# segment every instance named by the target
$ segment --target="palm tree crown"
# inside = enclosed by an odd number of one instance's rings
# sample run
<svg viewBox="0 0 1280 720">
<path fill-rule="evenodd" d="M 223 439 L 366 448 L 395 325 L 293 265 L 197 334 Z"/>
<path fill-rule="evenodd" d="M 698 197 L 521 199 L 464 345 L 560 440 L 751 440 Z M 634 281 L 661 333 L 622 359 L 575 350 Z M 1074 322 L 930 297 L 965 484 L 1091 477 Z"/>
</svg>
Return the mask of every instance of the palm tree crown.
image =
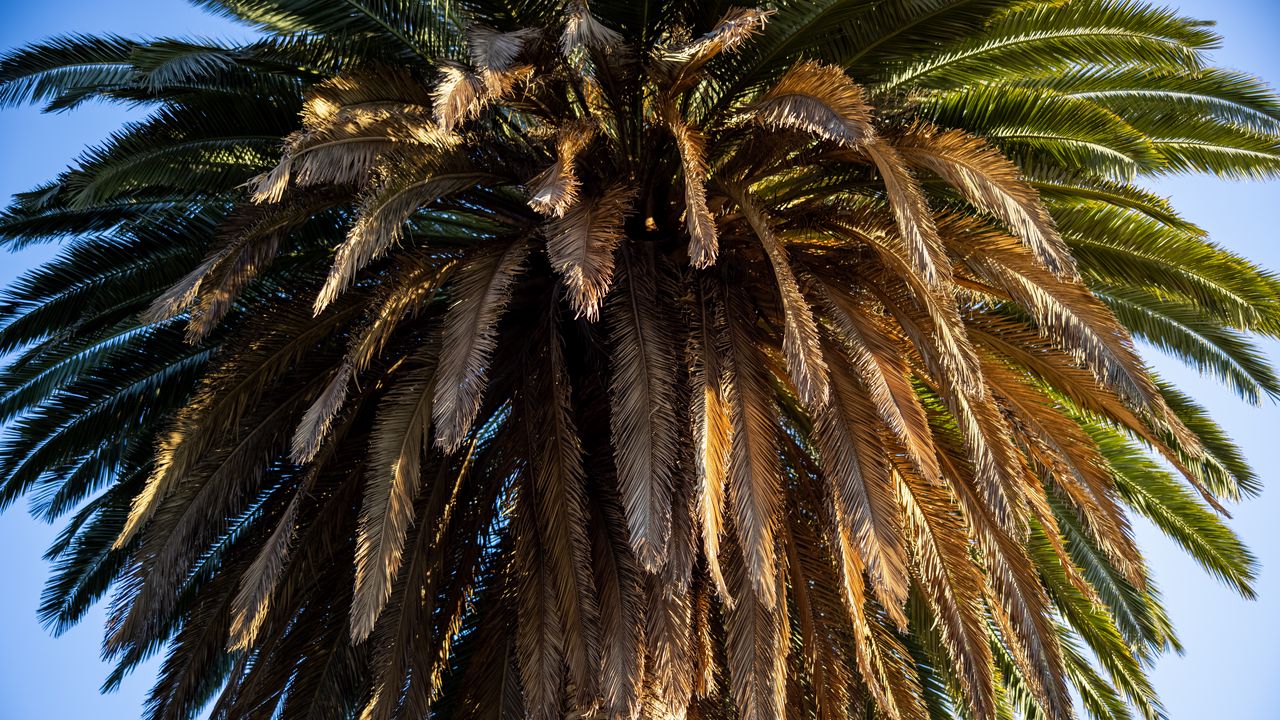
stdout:
<svg viewBox="0 0 1280 720">
<path fill-rule="evenodd" d="M 0 58 L 0 100 L 64 110 L 100 98 L 150 110 L 0 214 L 0 244 L 63 241 L 60 255 L 7 288 L 0 306 L 0 421 L 0 504 L 29 494 L 38 515 L 71 518 L 55 545 L 41 617 L 60 631 L 111 592 L 105 651 L 118 662 L 109 686 L 153 653 L 166 652 L 146 717 L 283 718 L 949 718 L 1072 718 L 1074 697 L 1096 719 L 1163 716 L 1143 668 L 1177 643 L 1130 530 L 1130 512 L 1147 516 L 1225 583 L 1250 596 L 1255 561 L 1217 514 L 1259 486 L 1237 449 L 1195 403 L 1142 364 L 1133 337 L 1173 353 L 1255 402 L 1280 394 L 1280 382 L 1250 338 L 1280 335 L 1280 282 L 1214 243 L 1135 179 L 1180 171 L 1269 178 L 1280 174 L 1280 101 L 1256 79 L 1207 64 L 1218 38 L 1203 24 L 1130 0 L 780 0 L 758 8 L 682 0 L 201 0 L 262 32 L 249 44 L 67 36 Z"/>
</svg>

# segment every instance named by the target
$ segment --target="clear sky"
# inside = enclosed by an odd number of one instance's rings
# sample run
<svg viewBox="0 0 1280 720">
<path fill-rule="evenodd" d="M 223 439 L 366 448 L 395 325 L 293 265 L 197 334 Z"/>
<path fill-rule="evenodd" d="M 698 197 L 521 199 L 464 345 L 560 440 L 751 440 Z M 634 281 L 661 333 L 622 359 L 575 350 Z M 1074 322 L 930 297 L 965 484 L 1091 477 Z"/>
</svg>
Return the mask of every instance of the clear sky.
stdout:
<svg viewBox="0 0 1280 720">
<path fill-rule="evenodd" d="M 1280 714 L 1280 406 L 1247 407 L 1219 385 L 1152 351 L 1146 354 L 1159 371 L 1206 405 L 1244 449 L 1268 487 L 1261 497 L 1235 508 L 1233 525 L 1263 562 L 1258 602 L 1245 602 L 1213 580 L 1149 525 L 1138 529 L 1187 654 L 1161 659 L 1153 677 L 1172 720 L 1275 720 Z M 36 609 L 48 566 L 39 558 L 57 530 L 13 508 L 0 517 L 0 679 L 0 720 L 92 718 L 96 720 L 127 720 L 138 717 L 155 665 L 144 666 L 113 695 L 99 696 L 98 687 L 110 669 L 97 659 L 103 614 L 99 607 L 79 626 L 54 640 L 37 624 Z M 67 32 L 245 38 L 247 31 L 174 0 L 38 0 L 22 3 L 0 0 L 0 49 Z M 0 200 L 50 178 L 87 144 L 99 140 L 131 115 L 119 109 L 94 106 L 51 117 L 26 108 L 0 111 Z M 1280 183 L 1233 183 L 1198 177 L 1169 179 L 1155 186 L 1191 219 L 1210 231 L 1216 241 L 1280 271 L 1280 248 L 1275 235 L 1280 199 Z M 1275 44 L 1280 28 L 1280 4 L 1275 0 L 1162 0 L 1194 17 L 1217 20 L 1226 45 L 1215 55 L 1218 64 L 1250 71 L 1280 87 L 1280 53 Z M 48 255 L 39 248 L 20 255 L 0 255 L 0 285 Z M 1280 362 L 1280 344 L 1266 347 L 1273 362 Z"/>
</svg>

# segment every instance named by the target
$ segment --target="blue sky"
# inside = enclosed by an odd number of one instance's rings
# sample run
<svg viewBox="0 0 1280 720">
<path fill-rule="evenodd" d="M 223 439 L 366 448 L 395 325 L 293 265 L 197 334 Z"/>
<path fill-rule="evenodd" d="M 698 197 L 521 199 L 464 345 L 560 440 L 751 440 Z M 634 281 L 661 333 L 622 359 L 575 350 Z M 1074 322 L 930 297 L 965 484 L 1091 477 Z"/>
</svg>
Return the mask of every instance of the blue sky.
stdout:
<svg viewBox="0 0 1280 720">
<path fill-rule="evenodd" d="M 1259 408 L 1248 407 L 1215 383 L 1152 351 L 1146 354 L 1160 372 L 1203 402 L 1241 445 L 1269 487 L 1262 496 L 1235 509 L 1232 524 L 1261 559 L 1260 601 L 1246 602 L 1215 582 L 1149 525 L 1139 525 L 1140 537 L 1187 653 L 1161 659 L 1153 676 L 1172 720 L 1273 720 L 1280 711 L 1280 441 L 1280 407 L 1271 403 Z M 103 613 L 99 607 L 79 626 L 54 640 L 38 624 L 35 611 L 48 566 L 39 558 L 58 528 L 28 518 L 19 506 L 0 516 L 0 618 L 0 719 L 91 717 L 97 720 L 124 720 L 138 717 L 155 665 L 145 666 L 112 695 L 100 696 L 97 689 L 110 668 L 97 659 Z M 1 0 L 0 49 L 67 32 L 244 38 L 246 31 L 175 0 L 40 0 L 24 3 Z M 1169 179 L 1154 185 L 1190 218 L 1210 231 L 1215 240 L 1271 268 L 1280 270 L 1280 246 L 1273 235 L 1280 201 L 1280 183 L 1232 183 L 1199 177 Z M 26 108 L 0 111 L 0 137 L 4 138 L 0 175 L 0 199 L 52 177 L 88 143 L 97 141 L 131 115 L 118 109 L 95 106 L 51 117 Z M 1280 27 L 1280 5 L 1274 0 L 1163 0 L 1193 17 L 1217 20 L 1226 45 L 1215 56 L 1219 64 L 1253 72 L 1280 87 L 1280 53 L 1274 43 Z M 0 258 L 0 285 L 47 256 L 47 248 Z M 1272 362 L 1280 362 L 1280 344 L 1266 346 Z"/>
</svg>

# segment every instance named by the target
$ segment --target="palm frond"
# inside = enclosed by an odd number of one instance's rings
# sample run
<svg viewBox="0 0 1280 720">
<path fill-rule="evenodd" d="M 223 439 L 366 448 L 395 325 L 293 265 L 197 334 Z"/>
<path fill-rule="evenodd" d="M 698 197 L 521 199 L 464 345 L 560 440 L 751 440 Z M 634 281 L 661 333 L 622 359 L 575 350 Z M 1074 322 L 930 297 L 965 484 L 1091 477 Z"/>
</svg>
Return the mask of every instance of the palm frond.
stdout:
<svg viewBox="0 0 1280 720">
<path fill-rule="evenodd" d="M 521 270 L 529 248 L 524 242 L 514 241 L 501 252 L 473 260 L 460 270 L 456 288 L 457 295 L 444 319 L 441 356 L 432 416 L 436 429 L 436 445 L 451 452 L 462 443 L 478 412 L 485 385 L 487 365 L 496 345 L 497 323 L 506 307 L 517 275 Z"/>
<path fill-rule="evenodd" d="M 630 534 L 631 547 L 642 566 L 653 573 L 669 561 L 668 545 L 672 522 L 672 479 L 678 457 L 677 430 L 674 405 L 676 345 L 659 319 L 661 309 L 656 302 L 659 270 L 651 259 L 624 249 L 618 291 L 615 296 L 610 335 L 613 352 L 610 383 L 610 428 L 619 488 Z"/>
</svg>

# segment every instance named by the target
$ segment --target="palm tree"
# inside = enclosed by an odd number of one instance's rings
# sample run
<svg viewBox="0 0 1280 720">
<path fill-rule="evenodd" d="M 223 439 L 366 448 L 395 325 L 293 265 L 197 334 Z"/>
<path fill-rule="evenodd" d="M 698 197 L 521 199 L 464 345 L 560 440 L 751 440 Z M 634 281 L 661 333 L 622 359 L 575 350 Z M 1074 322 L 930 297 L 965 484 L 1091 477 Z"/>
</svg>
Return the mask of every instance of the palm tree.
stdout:
<svg viewBox="0 0 1280 720">
<path fill-rule="evenodd" d="M 0 222 L 5 247 L 62 241 L 58 256 L 8 287 L 1 308 L 1 504 L 28 494 L 39 516 L 70 519 L 54 547 L 41 618 L 60 632 L 111 592 L 104 651 L 118 663 L 108 687 L 154 653 L 166 654 L 145 716 L 237 718 L 893 718 L 1072 718 L 1074 697 L 1096 719 L 1163 716 L 1144 668 L 1177 642 L 1131 533 L 1130 513 L 1147 516 L 1219 579 L 1249 597 L 1255 561 L 1218 515 L 1260 486 L 1238 450 L 1197 404 L 1145 367 L 1133 338 L 1171 352 L 1254 402 L 1280 395 L 1280 382 L 1252 338 L 1280 336 L 1280 281 L 1212 242 L 1137 179 L 1184 171 L 1250 178 L 1280 176 L 1280 101 L 1256 79 L 1207 64 L 1217 38 L 1205 24 L 1129 0 L 778 0 L 765 8 L 660 0 L 201 0 L 261 31 L 251 44 L 65 36 L 12 52 L 0 59 L 0 104 L 39 103 L 58 111 L 97 99 L 144 107 L 150 113 L 91 149 L 56 180 L 17 197 Z"/>
</svg>

